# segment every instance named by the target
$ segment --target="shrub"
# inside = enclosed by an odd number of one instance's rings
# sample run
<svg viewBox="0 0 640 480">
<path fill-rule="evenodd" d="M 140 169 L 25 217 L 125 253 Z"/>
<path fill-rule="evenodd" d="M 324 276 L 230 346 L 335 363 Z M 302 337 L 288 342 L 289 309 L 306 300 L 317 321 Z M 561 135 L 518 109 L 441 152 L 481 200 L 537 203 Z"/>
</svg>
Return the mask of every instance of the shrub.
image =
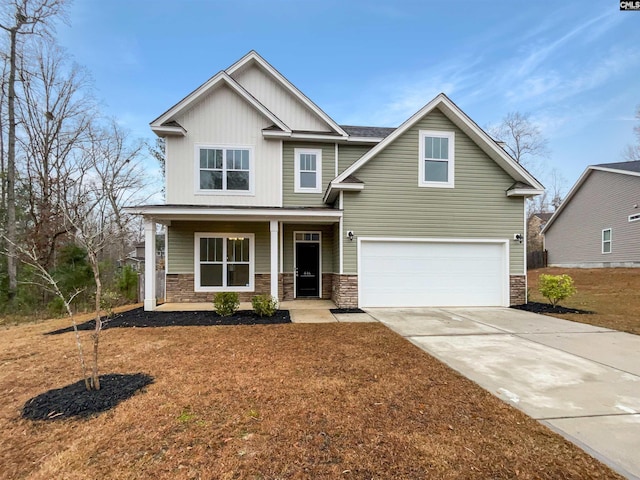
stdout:
<svg viewBox="0 0 640 480">
<path fill-rule="evenodd" d="M 539 290 L 542 295 L 549 300 L 554 307 L 561 301 L 575 294 L 577 290 L 574 285 L 573 280 L 570 276 L 565 274 L 561 275 L 552 275 L 542 274 L 539 278 Z"/>
<path fill-rule="evenodd" d="M 234 292 L 220 292 L 215 295 L 214 300 L 214 306 L 215 312 L 222 316 L 229 316 L 234 314 L 238 310 L 239 306 L 239 300 L 238 293 Z"/>
<path fill-rule="evenodd" d="M 278 308 L 278 303 L 277 299 L 269 295 L 257 295 L 252 298 L 252 303 L 253 309 L 257 315 L 261 317 L 265 316 L 268 317 L 272 317 L 276 312 Z"/>
<path fill-rule="evenodd" d="M 107 318 L 111 319 L 114 314 L 114 309 L 120 301 L 120 295 L 114 290 L 107 289 L 102 292 L 100 304 L 101 304 L 101 308 L 105 311 Z"/>
</svg>

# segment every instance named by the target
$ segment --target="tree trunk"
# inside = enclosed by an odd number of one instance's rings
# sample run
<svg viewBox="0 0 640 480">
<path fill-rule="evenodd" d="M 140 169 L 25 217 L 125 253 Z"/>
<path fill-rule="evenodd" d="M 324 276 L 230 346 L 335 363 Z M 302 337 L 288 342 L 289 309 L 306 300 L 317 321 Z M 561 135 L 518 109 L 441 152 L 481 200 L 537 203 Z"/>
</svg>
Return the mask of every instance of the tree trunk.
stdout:
<svg viewBox="0 0 640 480">
<path fill-rule="evenodd" d="M 100 276 L 98 260 L 93 251 L 88 253 L 89 258 L 93 272 L 96 285 L 95 306 L 95 328 L 92 335 L 93 343 L 93 355 L 92 368 L 91 385 L 93 390 L 100 390 L 100 383 L 98 371 L 98 358 L 99 338 L 102 325 L 100 312 L 101 308 L 101 300 L 102 286 Z"/>
<path fill-rule="evenodd" d="M 9 288 L 8 292 L 9 300 L 13 301 L 17 292 L 17 264 L 15 243 L 17 238 L 16 219 L 15 172 L 16 121 L 15 116 L 15 88 L 16 66 L 16 54 L 17 28 L 10 29 L 10 66 L 8 88 L 8 120 L 9 124 L 8 135 L 7 175 L 6 188 L 7 210 L 7 227 L 8 249 L 7 262 L 9 281 Z"/>
</svg>

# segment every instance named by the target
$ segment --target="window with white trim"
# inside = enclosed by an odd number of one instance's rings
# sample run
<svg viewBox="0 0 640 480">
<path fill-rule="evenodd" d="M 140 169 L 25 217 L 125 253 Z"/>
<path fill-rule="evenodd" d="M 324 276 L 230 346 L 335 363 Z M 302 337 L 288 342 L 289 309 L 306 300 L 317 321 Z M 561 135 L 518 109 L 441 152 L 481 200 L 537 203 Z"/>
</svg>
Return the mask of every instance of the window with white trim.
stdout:
<svg viewBox="0 0 640 480">
<path fill-rule="evenodd" d="M 198 178 L 198 191 L 206 192 L 247 193 L 252 190 L 251 159 L 251 149 L 247 148 L 202 146 L 197 146 Z"/>
<path fill-rule="evenodd" d="M 630 222 L 640 221 L 640 213 L 636 214 L 629 215 L 628 220 Z"/>
<path fill-rule="evenodd" d="M 294 149 L 295 173 L 295 178 L 294 193 L 322 193 L 322 149 Z"/>
<path fill-rule="evenodd" d="M 422 187 L 450 188 L 454 188 L 454 150 L 455 136 L 454 132 L 435 131 L 427 130 L 420 130 L 419 135 L 419 178 L 418 185 Z"/>
<path fill-rule="evenodd" d="M 605 254 L 611 253 L 612 249 L 612 230 L 613 229 L 609 228 L 607 229 L 603 229 L 602 232 L 602 253 Z"/>
<path fill-rule="evenodd" d="M 254 234 L 195 233 L 195 291 L 253 291 L 254 275 Z"/>
</svg>

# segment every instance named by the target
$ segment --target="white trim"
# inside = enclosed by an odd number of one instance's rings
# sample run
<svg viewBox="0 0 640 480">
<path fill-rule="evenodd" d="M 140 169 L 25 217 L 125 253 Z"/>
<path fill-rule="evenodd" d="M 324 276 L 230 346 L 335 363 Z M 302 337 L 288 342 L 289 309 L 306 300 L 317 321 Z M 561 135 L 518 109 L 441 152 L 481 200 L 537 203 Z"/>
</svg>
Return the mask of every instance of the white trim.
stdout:
<svg viewBox="0 0 640 480">
<path fill-rule="evenodd" d="M 319 284 L 318 298 L 322 298 L 322 231 L 314 231 L 298 230 L 293 232 L 293 296 L 295 300 L 297 297 L 297 277 L 296 273 L 297 267 L 296 243 L 318 243 L 319 245 L 318 249 L 319 253 L 318 258 L 319 265 L 318 266 L 319 277 L 318 286 Z M 313 234 L 319 234 L 319 240 L 296 240 L 296 233 Z M 308 297 L 312 299 L 316 297 Z"/>
<path fill-rule="evenodd" d="M 602 229 L 601 238 L 601 253 L 604 254 L 611 254 L 612 252 L 612 242 L 613 238 L 612 233 L 612 229 L 613 228 L 609 227 L 608 228 Z M 607 230 L 609 233 L 609 240 L 605 241 L 604 236 L 604 235 Z M 605 243 L 608 243 L 609 247 L 609 251 L 605 253 Z"/>
<path fill-rule="evenodd" d="M 632 176 L 640 176 L 640 172 L 636 172 L 622 169 L 619 169 L 602 166 L 589 166 L 590 169 L 612 173 L 617 173 Z"/>
<path fill-rule="evenodd" d="M 278 256 L 279 251 L 278 247 L 279 227 L 279 222 L 274 220 L 269 221 L 270 227 L 270 293 L 273 298 L 277 299 L 279 298 L 278 291 Z"/>
<path fill-rule="evenodd" d="M 628 221 L 631 222 L 640 221 L 640 213 L 636 213 L 628 216 Z"/>
<path fill-rule="evenodd" d="M 283 267 L 284 247 L 284 226 L 283 222 L 279 222 L 279 273 L 283 273 L 284 271 Z"/>
<path fill-rule="evenodd" d="M 255 235 L 251 233 L 198 232 L 194 232 L 194 292 L 219 292 L 223 291 L 242 292 L 250 292 L 254 291 L 255 270 Z M 222 262 L 223 268 L 223 283 L 226 283 L 226 269 L 225 271 L 226 261 L 225 254 L 227 247 L 227 239 L 233 237 L 245 237 L 249 239 L 249 285 L 244 287 L 236 286 L 202 287 L 200 284 L 200 239 L 203 238 L 223 238 L 223 258 Z"/>
<path fill-rule="evenodd" d="M 272 138 L 285 138 L 293 140 L 305 141 L 324 142 L 333 143 L 337 142 L 342 144 L 347 143 L 374 145 L 381 142 L 384 138 L 380 137 L 346 137 L 334 135 L 329 135 L 325 133 L 292 132 L 265 129 L 263 129 L 262 132 L 263 138 L 267 139 Z"/>
<path fill-rule="evenodd" d="M 165 239 L 164 240 L 165 250 L 164 255 L 164 274 L 165 278 L 164 285 L 164 300 L 166 303 L 167 293 L 167 281 L 166 281 L 169 270 L 169 257 L 168 253 L 169 247 L 168 249 L 169 243 L 168 232 L 169 228 L 168 226 L 164 226 Z"/>
<path fill-rule="evenodd" d="M 379 242 L 418 243 L 447 243 L 476 244 L 502 244 L 504 248 L 504 259 L 503 263 L 504 283 L 502 290 L 503 306 L 509 306 L 510 302 L 510 258 L 509 239 L 493 238 L 461 238 L 409 237 L 357 237 L 357 251 L 356 255 L 357 261 L 357 276 L 361 279 L 361 248 L 363 242 Z M 358 307 L 362 305 L 361 297 L 362 295 L 362 290 L 359 285 L 358 290 Z"/>
<path fill-rule="evenodd" d="M 225 72 L 230 75 L 248 63 L 252 60 L 256 62 L 274 78 L 280 82 L 283 86 L 308 108 L 324 121 L 339 134 L 345 136 L 349 136 L 338 124 L 297 88 L 265 60 L 254 50 L 252 50 L 242 58 L 225 70 Z"/>
<path fill-rule="evenodd" d="M 419 130 L 419 148 L 418 169 L 419 173 L 418 182 L 418 187 L 445 188 L 454 188 L 455 182 L 455 133 L 450 131 Z M 435 138 L 447 138 L 448 142 L 448 158 L 445 160 L 426 158 L 424 141 L 426 137 Z M 429 181 L 425 179 L 425 160 L 442 161 L 447 161 L 447 182 L 437 181 Z"/>
<path fill-rule="evenodd" d="M 186 130 L 181 126 L 155 126 L 151 129 L 156 135 L 160 137 L 173 136 L 179 136 L 183 137 L 186 136 Z"/>
<path fill-rule="evenodd" d="M 156 296 L 156 224 L 153 219 L 145 218 L 144 221 L 145 245 L 145 266 L 144 311 L 155 311 L 157 301 Z"/>
<path fill-rule="evenodd" d="M 283 165 L 284 161 L 283 154 L 283 143 L 282 139 L 279 143 L 279 154 L 278 171 L 278 186 L 279 190 L 278 199 L 279 199 L 278 204 L 279 207 L 283 207 L 284 203 L 284 199 L 283 170 Z"/>
<path fill-rule="evenodd" d="M 195 172 L 194 179 L 195 195 L 205 195 L 222 196 L 226 195 L 239 196 L 254 196 L 255 183 L 254 179 L 255 175 L 254 146 L 196 143 L 194 146 L 194 160 Z M 225 189 L 227 180 L 226 153 L 229 150 L 247 150 L 249 153 L 249 190 L 229 190 Z M 222 174 L 223 188 L 220 190 L 206 189 L 200 189 L 200 149 L 215 149 L 223 151 L 222 160 Z"/>
<path fill-rule="evenodd" d="M 334 173 L 334 177 L 338 175 L 339 165 L 339 152 L 338 143 L 334 143 L 334 160 L 335 166 Z"/>
<path fill-rule="evenodd" d="M 257 110 L 264 116 L 275 124 L 281 129 L 287 132 L 291 132 L 291 129 L 281 120 L 270 111 L 231 77 L 225 71 L 220 71 L 206 82 L 189 94 L 179 102 L 149 124 L 152 130 L 160 129 L 173 128 L 161 125 L 177 116 L 189 108 L 201 98 L 208 94 L 217 85 L 222 81 Z"/>
<path fill-rule="evenodd" d="M 325 197 L 325 201 L 329 201 L 332 197 L 331 190 L 339 183 L 354 173 L 412 127 L 425 116 L 437 107 L 441 111 L 466 134 L 470 136 L 472 140 L 514 179 L 530 185 L 536 190 L 543 191 L 544 187 L 528 172 L 510 156 L 483 130 L 450 100 L 444 93 L 441 93 L 408 119 L 400 126 L 365 154 L 357 161 L 345 170 L 335 179 L 330 184 Z"/>
<path fill-rule="evenodd" d="M 340 217 L 339 222 L 339 273 L 341 276 L 344 272 L 344 230 L 343 217 Z M 339 210 L 342 211 L 343 209 L 343 203 L 344 199 L 342 190 L 339 193 Z"/>
<path fill-rule="evenodd" d="M 543 193 L 545 190 L 540 190 L 529 188 L 514 188 L 506 191 L 507 197 L 528 196 L 535 196 Z"/>
<path fill-rule="evenodd" d="M 294 193 L 322 193 L 322 149 L 298 148 L 294 148 Z M 299 155 L 315 155 L 316 159 L 316 167 L 315 171 L 316 187 L 301 187 L 300 182 L 300 174 L 302 173 L 300 168 Z M 306 172 L 311 172 L 311 170 L 307 170 Z"/>
</svg>

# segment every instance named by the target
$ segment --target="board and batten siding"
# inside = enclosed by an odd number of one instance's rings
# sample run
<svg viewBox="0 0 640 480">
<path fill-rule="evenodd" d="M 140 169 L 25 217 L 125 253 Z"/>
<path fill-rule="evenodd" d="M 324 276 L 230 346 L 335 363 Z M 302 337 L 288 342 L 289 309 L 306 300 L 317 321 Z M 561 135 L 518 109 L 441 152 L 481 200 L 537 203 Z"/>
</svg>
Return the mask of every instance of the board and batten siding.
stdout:
<svg viewBox="0 0 640 480">
<path fill-rule="evenodd" d="M 324 193 L 329 183 L 335 176 L 335 144 L 311 143 L 283 142 L 283 165 L 282 169 L 283 203 L 283 207 L 295 207 L 299 206 L 312 207 L 325 207 L 323 200 Z M 295 149 L 318 149 L 322 150 L 322 188 L 320 193 L 295 193 L 295 162 L 294 153 Z"/>
<path fill-rule="evenodd" d="M 199 232 L 244 233 L 253 233 L 255 244 L 255 274 L 270 273 L 270 231 L 269 222 L 239 222 L 235 223 L 219 222 L 183 222 L 175 221 L 167 228 L 167 261 L 166 269 L 168 274 L 177 274 L 194 273 L 194 252 L 195 240 L 194 233 Z"/>
<path fill-rule="evenodd" d="M 242 86 L 288 126 L 293 130 L 314 131 L 327 132 L 331 131 L 328 125 L 313 112 L 259 66 L 254 64 L 239 71 L 234 72 L 231 76 Z"/>
<path fill-rule="evenodd" d="M 292 273 L 294 270 L 294 232 L 321 232 L 321 239 L 322 273 L 334 273 L 333 262 L 334 255 L 333 254 L 334 243 L 333 238 L 333 225 L 297 224 L 285 224 L 283 228 L 283 273 Z"/>
<path fill-rule="evenodd" d="M 344 206 L 343 229 L 354 231 L 355 237 L 397 237 L 469 239 L 476 238 L 509 239 L 510 275 L 524 275 L 524 245 L 512 239 L 515 233 L 524 234 L 524 199 L 520 197 L 507 197 L 506 192 L 515 181 L 443 114 L 437 108 L 402 135 L 354 174 L 365 183 L 365 190 L 358 192 L 344 192 Z M 419 130 L 455 131 L 455 189 L 418 187 Z M 357 274 L 357 242 L 344 241 L 344 273 Z"/>
<path fill-rule="evenodd" d="M 345 170 L 372 148 L 374 146 L 352 145 L 346 144 L 348 145 L 339 145 L 338 150 L 338 155 L 339 173 L 341 173 Z"/>
<path fill-rule="evenodd" d="M 545 247 L 548 251 L 548 265 L 560 265 L 590 267 L 608 266 L 609 264 L 632 263 L 640 264 L 640 221 L 629 222 L 629 215 L 640 214 L 640 177 L 636 176 L 593 170 L 563 209 L 545 233 Z M 611 253 L 602 254 L 602 229 L 612 228 Z"/>
<path fill-rule="evenodd" d="M 253 107 L 227 86 L 220 86 L 175 120 L 184 127 L 188 134 L 184 137 L 167 137 L 166 186 L 166 203 L 173 204 L 268 206 L 281 206 L 280 141 L 262 139 L 262 129 L 273 124 Z M 251 147 L 253 151 L 252 159 L 254 186 L 253 194 L 232 195 L 197 193 L 197 174 L 199 165 L 195 149 L 195 144 L 205 144 L 217 146 L 238 146 Z"/>
</svg>

